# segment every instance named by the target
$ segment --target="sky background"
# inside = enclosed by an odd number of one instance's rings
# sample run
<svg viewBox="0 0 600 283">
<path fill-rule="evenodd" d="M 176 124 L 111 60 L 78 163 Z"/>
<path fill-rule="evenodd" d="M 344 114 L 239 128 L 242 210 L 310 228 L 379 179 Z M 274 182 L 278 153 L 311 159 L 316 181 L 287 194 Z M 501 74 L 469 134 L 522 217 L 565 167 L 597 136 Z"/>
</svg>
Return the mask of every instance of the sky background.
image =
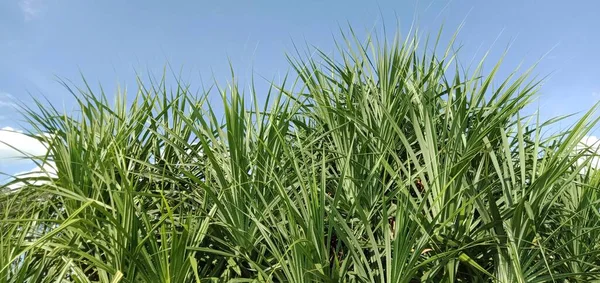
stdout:
<svg viewBox="0 0 600 283">
<path fill-rule="evenodd" d="M 290 70 L 285 54 L 293 51 L 293 43 L 309 43 L 326 51 L 334 49 L 333 36 L 349 24 L 361 34 L 374 28 L 379 32 L 383 23 L 390 29 L 396 29 L 396 21 L 403 32 L 414 22 L 422 32 L 435 34 L 444 25 L 443 38 L 447 40 L 460 24 L 465 22 L 456 42 L 462 46 L 460 60 L 466 63 L 479 58 L 487 51 L 491 51 L 490 62 L 498 58 L 510 43 L 511 47 L 499 75 L 505 76 L 520 64 L 529 67 L 547 53 L 534 72 L 541 76 L 549 75 L 541 91 L 537 105 L 542 119 L 586 110 L 600 99 L 600 16 L 600 1 L 555 1 L 549 0 L 465 1 L 347 1 L 152 1 L 1 0 L 0 5 L 0 128 L 22 129 L 26 127 L 14 108 L 13 102 L 30 103 L 32 97 L 46 97 L 56 105 L 71 109 L 74 101 L 69 93 L 57 82 L 57 78 L 72 80 L 81 86 L 80 73 L 94 84 L 101 83 L 108 92 L 115 90 L 117 83 L 134 88 L 136 71 L 143 75 L 151 72 L 160 75 L 167 62 L 198 89 L 201 81 L 226 83 L 229 78 L 229 60 L 244 83 L 252 75 L 276 80 Z M 2 152 L 10 150 L 0 144 L 0 171 L 12 173 L 31 169 L 31 165 L 3 157 Z M 18 135 L 0 131 L 0 140 L 16 141 Z"/>
</svg>

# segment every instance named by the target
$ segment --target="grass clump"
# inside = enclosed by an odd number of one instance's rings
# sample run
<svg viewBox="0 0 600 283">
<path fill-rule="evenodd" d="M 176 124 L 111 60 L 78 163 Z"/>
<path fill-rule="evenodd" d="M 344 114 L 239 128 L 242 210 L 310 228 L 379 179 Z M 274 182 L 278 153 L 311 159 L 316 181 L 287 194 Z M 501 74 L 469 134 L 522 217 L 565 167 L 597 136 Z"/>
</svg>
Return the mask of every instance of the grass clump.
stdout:
<svg viewBox="0 0 600 283">
<path fill-rule="evenodd" d="M 131 102 L 123 92 L 116 93 L 116 103 L 109 103 L 106 94 L 64 84 L 77 100 L 79 112 L 70 116 L 40 103 L 24 112 L 39 135 L 34 136 L 49 146 L 49 155 L 37 161 L 55 165 L 56 176 L 37 183 L 12 190 L 4 189 L 0 196 L 0 282 L 317 282 L 589 282 L 600 279 L 600 254 L 599 175 L 588 165 L 593 156 L 578 150 L 580 141 L 596 122 L 591 111 L 571 128 L 551 136 L 543 134 L 556 120 L 543 123 L 520 115 L 536 93 L 538 82 L 527 79 L 529 72 L 499 80 L 496 76 L 500 63 L 484 74 L 483 61 L 471 72 L 462 70 L 450 43 L 446 50 L 422 44 L 415 35 L 387 42 L 371 38 L 361 43 L 350 33 L 338 46 L 337 58 L 322 53 L 317 57 L 289 57 L 295 79 L 262 93 L 242 94 L 235 82 L 224 89 L 216 88 L 222 99 L 223 116 L 216 115 L 215 105 L 208 102 L 210 91 L 195 95 L 187 84 L 178 81 L 172 89 L 164 80 L 141 83 Z M 255 102 L 267 96 L 264 108 Z"/>
</svg>

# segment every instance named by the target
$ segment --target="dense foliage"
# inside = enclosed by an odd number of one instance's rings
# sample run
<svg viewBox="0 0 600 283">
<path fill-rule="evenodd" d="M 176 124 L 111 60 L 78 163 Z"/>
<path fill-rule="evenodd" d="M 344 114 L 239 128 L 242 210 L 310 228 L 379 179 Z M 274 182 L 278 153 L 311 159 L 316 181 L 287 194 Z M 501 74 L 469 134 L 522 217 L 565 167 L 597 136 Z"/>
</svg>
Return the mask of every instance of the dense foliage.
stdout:
<svg viewBox="0 0 600 283">
<path fill-rule="evenodd" d="M 141 83 L 133 99 L 118 91 L 115 104 L 86 85 L 81 89 L 64 84 L 78 101 L 79 111 L 67 115 L 42 102 L 24 111 L 37 135 L 32 135 L 49 146 L 49 155 L 35 160 L 55 166 L 56 178 L 28 177 L 15 180 L 12 185 L 24 184 L 19 190 L 9 190 L 6 184 L 0 196 L 0 282 L 306 282 L 589 282 L 600 279 L 600 250 L 599 177 L 589 167 L 590 155 L 577 145 L 595 123 L 591 111 L 570 129 L 550 135 L 546 130 L 557 120 L 542 123 L 534 116 L 520 116 L 539 86 L 528 78 L 529 71 L 500 80 L 495 77 L 500 63 L 484 73 L 483 60 L 473 71 L 465 71 L 455 60 L 452 44 L 445 50 L 426 44 L 420 46 L 416 36 L 388 42 L 371 38 L 361 43 L 352 35 L 344 37 L 336 56 L 290 57 L 295 78 L 264 93 L 242 94 L 234 80 L 227 88 L 215 88 L 198 94 L 179 80 L 173 89 L 163 80 Z M 222 106 L 207 102 L 213 92 L 221 94 Z"/>
</svg>

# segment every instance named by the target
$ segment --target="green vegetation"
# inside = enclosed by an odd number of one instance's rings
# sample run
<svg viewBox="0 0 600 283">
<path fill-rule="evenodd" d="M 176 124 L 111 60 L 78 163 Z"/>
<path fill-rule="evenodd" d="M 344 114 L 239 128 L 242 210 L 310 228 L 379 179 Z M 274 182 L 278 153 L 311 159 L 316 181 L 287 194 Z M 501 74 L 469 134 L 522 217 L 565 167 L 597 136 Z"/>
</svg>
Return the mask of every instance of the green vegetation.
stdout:
<svg viewBox="0 0 600 283">
<path fill-rule="evenodd" d="M 294 73 L 287 82 L 264 93 L 242 94 L 235 81 L 226 88 L 216 88 L 198 94 L 180 80 L 170 89 L 165 79 L 141 83 L 132 103 L 123 92 L 117 93 L 114 105 L 86 85 L 81 90 L 64 84 L 78 101 L 79 111 L 70 116 L 42 103 L 25 110 L 25 116 L 40 135 L 34 136 L 49 146 L 49 155 L 37 162 L 55 162 L 57 177 L 31 184 L 0 193 L 0 282 L 453 282 L 590 282 L 600 279 L 600 191 L 600 176 L 590 169 L 591 155 L 579 149 L 579 142 L 596 122 L 591 111 L 568 130 L 549 135 L 546 129 L 558 120 L 540 122 L 537 116 L 523 117 L 519 114 L 533 99 L 539 84 L 527 78 L 530 71 L 501 80 L 495 77 L 500 63 L 484 74 L 483 62 L 468 72 L 456 61 L 452 42 L 446 50 L 433 43 L 419 42 L 416 36 L 386 41 L 373 38 L 361 43 L 353 33 L 343 36 L 335 57 L 322 53 L 315 59 L 299 55 L 290 58 Z M 217 90 L 222 98 L 223 118 L 219 117 L 207 97 Z M 265 96 L 268 102 L 258 105 Z"/>
</svg>

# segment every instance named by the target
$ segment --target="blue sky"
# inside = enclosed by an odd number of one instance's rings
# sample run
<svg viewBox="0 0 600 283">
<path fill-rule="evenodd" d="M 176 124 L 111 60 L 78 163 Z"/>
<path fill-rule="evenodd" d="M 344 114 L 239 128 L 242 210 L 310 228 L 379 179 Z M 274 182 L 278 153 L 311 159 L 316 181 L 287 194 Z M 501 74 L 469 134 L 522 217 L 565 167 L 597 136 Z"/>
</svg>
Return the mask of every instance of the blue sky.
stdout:
<svg viewBox="0 0 600 283">
<path fill-rule="evenodd" d="M 135 70 L 143 74 L 149 71 L 159 74 L 167 62 L 177 70 L 182 69 L 185 78 L 200 88 L 200 77 L 206 82 L 214 79 L 224 84 L 229 77 L 229 60 L 242 78 L 249 78 L 252 73 L 268 78 L 277 78 L 289 70 L 284 53 L 292 51 L 292 42 L 301 43 L 307 42 L 325 50 L 333 50 L 332 36 L 349 23 L 359 31 L 380 27 L 384 21 L 389 29 L 398 21 L 402 30 L 406 30 L 414 21 L 422 31 L 434 33 L 444 24 L 446 40 L 461 22 L 466 22 L 457 41 L 462 47 L 461 60 L 467 62 L 491 49 L 491 59 L 497 59 L 508 44 L 513 43 L 503 65 L 503 74 L 507 74 L 520 64 L 529 66 L 551 50 L 535 70 L 538 75 L 550 75 L 540 93 L 539 104 L 543 118 L 585 110 L 600 99 L 600 39 L 597 35 L 600 27 L 600 1 L 535 1 L 531 0 L 487 1 L 438 1 L 432 0 L 410 1 L 178 1 L 144 1 L 0 0 L 0 127 L 23 128 L 11 104 L 11 99 L 27 103 L 30 95 L 37 97 L 45 96 L 56 104 L 69 108 L 73 101 L 65 89 L 56 82 L 56 77 L 78 81 L 80 72 L 92 83 L 102 83 L 108 91 L 114 89 L 117 82 L 134 87 Z M 26 169 L 30 165 L 18 164 L 0 157 L 0 171 L 17 171 Z"/>
</svg>

